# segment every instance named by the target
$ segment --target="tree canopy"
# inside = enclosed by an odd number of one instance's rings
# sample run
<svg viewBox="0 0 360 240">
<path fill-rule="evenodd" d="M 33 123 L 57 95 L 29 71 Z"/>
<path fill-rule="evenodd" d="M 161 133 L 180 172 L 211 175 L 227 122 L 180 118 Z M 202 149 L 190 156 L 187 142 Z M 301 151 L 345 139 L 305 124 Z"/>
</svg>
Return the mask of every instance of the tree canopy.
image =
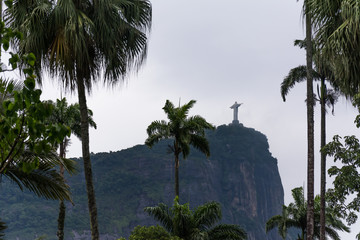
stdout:
<svg viewBox="0 0 360 240">
<path fill-rule="evenodd" d="M 199 206 L 193 211 L 189 209 L 189 204 L 179 204 L 177 196 L 171 209 L 165 204 L 161 203 L 154 207 L 147 207 L 143 210 L 160 222 L 163 227 L 173 236 L 177 236 L 185 240 L 194 240 L 198 239 L 205 240 L 241 240 L 246 239 L 246 232 L 237 225 L 223 224 L 215 225 L 222 218 L 220 204 L 216 202 L 209 202 Z"/>
</svg>

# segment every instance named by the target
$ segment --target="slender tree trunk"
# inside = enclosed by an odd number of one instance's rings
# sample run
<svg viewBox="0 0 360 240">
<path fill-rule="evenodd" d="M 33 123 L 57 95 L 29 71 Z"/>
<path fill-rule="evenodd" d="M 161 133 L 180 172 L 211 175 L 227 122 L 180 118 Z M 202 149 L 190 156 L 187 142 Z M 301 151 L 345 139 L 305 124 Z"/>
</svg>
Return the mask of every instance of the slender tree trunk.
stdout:
<svg viewBox="0 0 360 240">
<path fill-rule="evenodd" d="M 309 14 L 310 13 L 306 13 L 306 47 L 307 76 L 307 134 L 308 148 L 307 175 L 307 225 L 306 236 L 307 240 L 313 240 L 314 226 L 314 109 L 313 88 L 312 65 L 312 33 L 311 18 Z M 306 0 L 305 1 L 305 8 L 307 12 L 307 7 Z"/>
<path fill-rule="evenodd" d="M 59 206 L 58 224 L 58 228 L 57 235 L 59 240 L 63 240 L 64 238 L 64 228 L 65 216 L 66 208 L 64 202 L 65 201 L 60 201 Z"/>
<path fill-rule="evenodd" d="M 58 228 L 57 235 L 59 240 L 63 240 L 64 238 L 64 227 L 66 208 L 63 200 L 61 200 L 59 204 L 59 208 L 58 223 Z M 65 141 L 60 144 L 60 158 L 65 158 Z M 64 168 L 61 164 L 60 169 L 60 174 L 63 179 L 64 177 Z"/>
<path fill-rule="evenodd" d="M 326 182 L 326 154 L 322 151 L 321 152 L 321 179 L 320 200 L 320 240 L 325 240 L 325 208 L 325 204 Z M 325 106 L 326 100 L 326 91 L 325 80 L 323 77 L 321 80 L 321 100 L 320 98 L 321 106 L 321 151 L 325 145 L 326 143 L 326 104 Z"/>
<path fill-rule="evenodd" d="M 85 87 L 84 83 L 83 78 L 79 77 L 77 81 L 78 89 L 78 94 L 80 110 L 81 118 L 81 128 L 82 150 L 84 166 L 84 170 L 86 183 L 86 187 L 88 199 L 88 206 L 89 210 L 92 240 L 99 240 L 99 236 L 97 216 L 97 209 L 96 204 L 95 193 L 93 183 L 92 170 L 90 157 L 89 142 L 89 132 L 88 117 L 88 113 L 86 99 Z"/>
</svg>

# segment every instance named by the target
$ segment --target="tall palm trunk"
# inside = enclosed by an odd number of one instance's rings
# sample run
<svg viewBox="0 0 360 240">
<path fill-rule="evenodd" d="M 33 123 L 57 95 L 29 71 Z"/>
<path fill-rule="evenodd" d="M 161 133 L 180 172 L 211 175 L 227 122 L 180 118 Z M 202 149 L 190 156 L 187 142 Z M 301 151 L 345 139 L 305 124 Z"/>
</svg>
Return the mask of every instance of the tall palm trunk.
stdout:
<svg viewBox="0 0 360 240">
<path fill-rule="evenodd" d="M 57 235 L 59 240 L 63 240 L 64 238 L 64 230 L 65 214 L 66 208 L 63 200 L 61 200 L 59 204 L 59 208 L 58 223 L 58 228 Z M 64 140 L 64 142 L 60 143 L 60 158 L 65 158 L 65 141 L 67 140 Z M 60 174 L 63 179 L 64 177 L 64 168 L 61 164 L 60 169 Z"/>
<path fill-rule="evenodd" d="M 79 104 L 80 108 L 81 120 L 81 131 L 82 147 L 82 151 L 84 166 L 84 170 L 86 183 L 86 187 L 88 199 L 88 206 L 89 210 L 92 240 L 98 240 L 99 236 L 97 216 L 97 209 L 96 204 L 95 193 L 93 183 L 92 170 L 90 157 L 89 142 L 89 136 L 88 115 L 84 79 L 81 77 L 77 79 L 78 93 Z"/>
<path fill-rule="evenodd" d="M 307 175 L 307 226 L 306 230 L 307 240 L 313 240 L 314 228 L 314 109 L 313 88 L 312 65 L 312 34 L 311 17 L 308 11 L 307 1 L 305 0 L 306 20 L 306 47 L 307 77 L 307 134 L 308 148 Z"/>
<path fill-rule="evenodd" d="M 321 152 L 321 179 L 320 200 L 320 240 L 325 240 L 325 203 L 326 181 L 326 155 L 322 150 Z M 326 104 L 325 106 L 326 100 L 326 89 L 325 80 L 322 76 L 321 83 L 321 98 L 320 96 L 321 110 L 321 150 L 325 146 L 326 142 Z"/>
</svg>

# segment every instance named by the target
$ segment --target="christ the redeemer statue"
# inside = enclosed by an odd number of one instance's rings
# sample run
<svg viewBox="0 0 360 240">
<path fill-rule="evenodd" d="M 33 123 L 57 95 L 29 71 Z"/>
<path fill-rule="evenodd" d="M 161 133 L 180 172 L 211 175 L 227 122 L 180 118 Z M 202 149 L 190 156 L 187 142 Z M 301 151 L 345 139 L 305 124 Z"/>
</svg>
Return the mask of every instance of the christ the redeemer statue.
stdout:
<svg viewBox="0 0 360 240">
<path fill-rule="evenodd" d="M 239 124 L 238 115 L 238 109 L 242 104 L 243 103 L 239 104 L 236 101 L 230 108 L 234 110 L 233 113 L 233 118 L 234 118 L 232 122 L 232 124 Z"/>
</svg>

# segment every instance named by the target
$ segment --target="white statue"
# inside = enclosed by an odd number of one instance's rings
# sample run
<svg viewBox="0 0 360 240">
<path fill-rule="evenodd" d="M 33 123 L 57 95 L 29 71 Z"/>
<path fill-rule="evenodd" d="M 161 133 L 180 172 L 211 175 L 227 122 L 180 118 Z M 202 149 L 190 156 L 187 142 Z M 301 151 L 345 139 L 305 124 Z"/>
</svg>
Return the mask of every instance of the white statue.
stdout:
<svg viewBox="0 0 360 240">
<path fill-rule="evenodd" d="M 238 117 L 238 109 L 242 104 L 243 103 L 238 104 L 236 101 L 230 108 L 234 110 L 233 112 L 233 116 L 234 118 L 232 122 L 234 124 L 239 124 Z"/>
</svg>

